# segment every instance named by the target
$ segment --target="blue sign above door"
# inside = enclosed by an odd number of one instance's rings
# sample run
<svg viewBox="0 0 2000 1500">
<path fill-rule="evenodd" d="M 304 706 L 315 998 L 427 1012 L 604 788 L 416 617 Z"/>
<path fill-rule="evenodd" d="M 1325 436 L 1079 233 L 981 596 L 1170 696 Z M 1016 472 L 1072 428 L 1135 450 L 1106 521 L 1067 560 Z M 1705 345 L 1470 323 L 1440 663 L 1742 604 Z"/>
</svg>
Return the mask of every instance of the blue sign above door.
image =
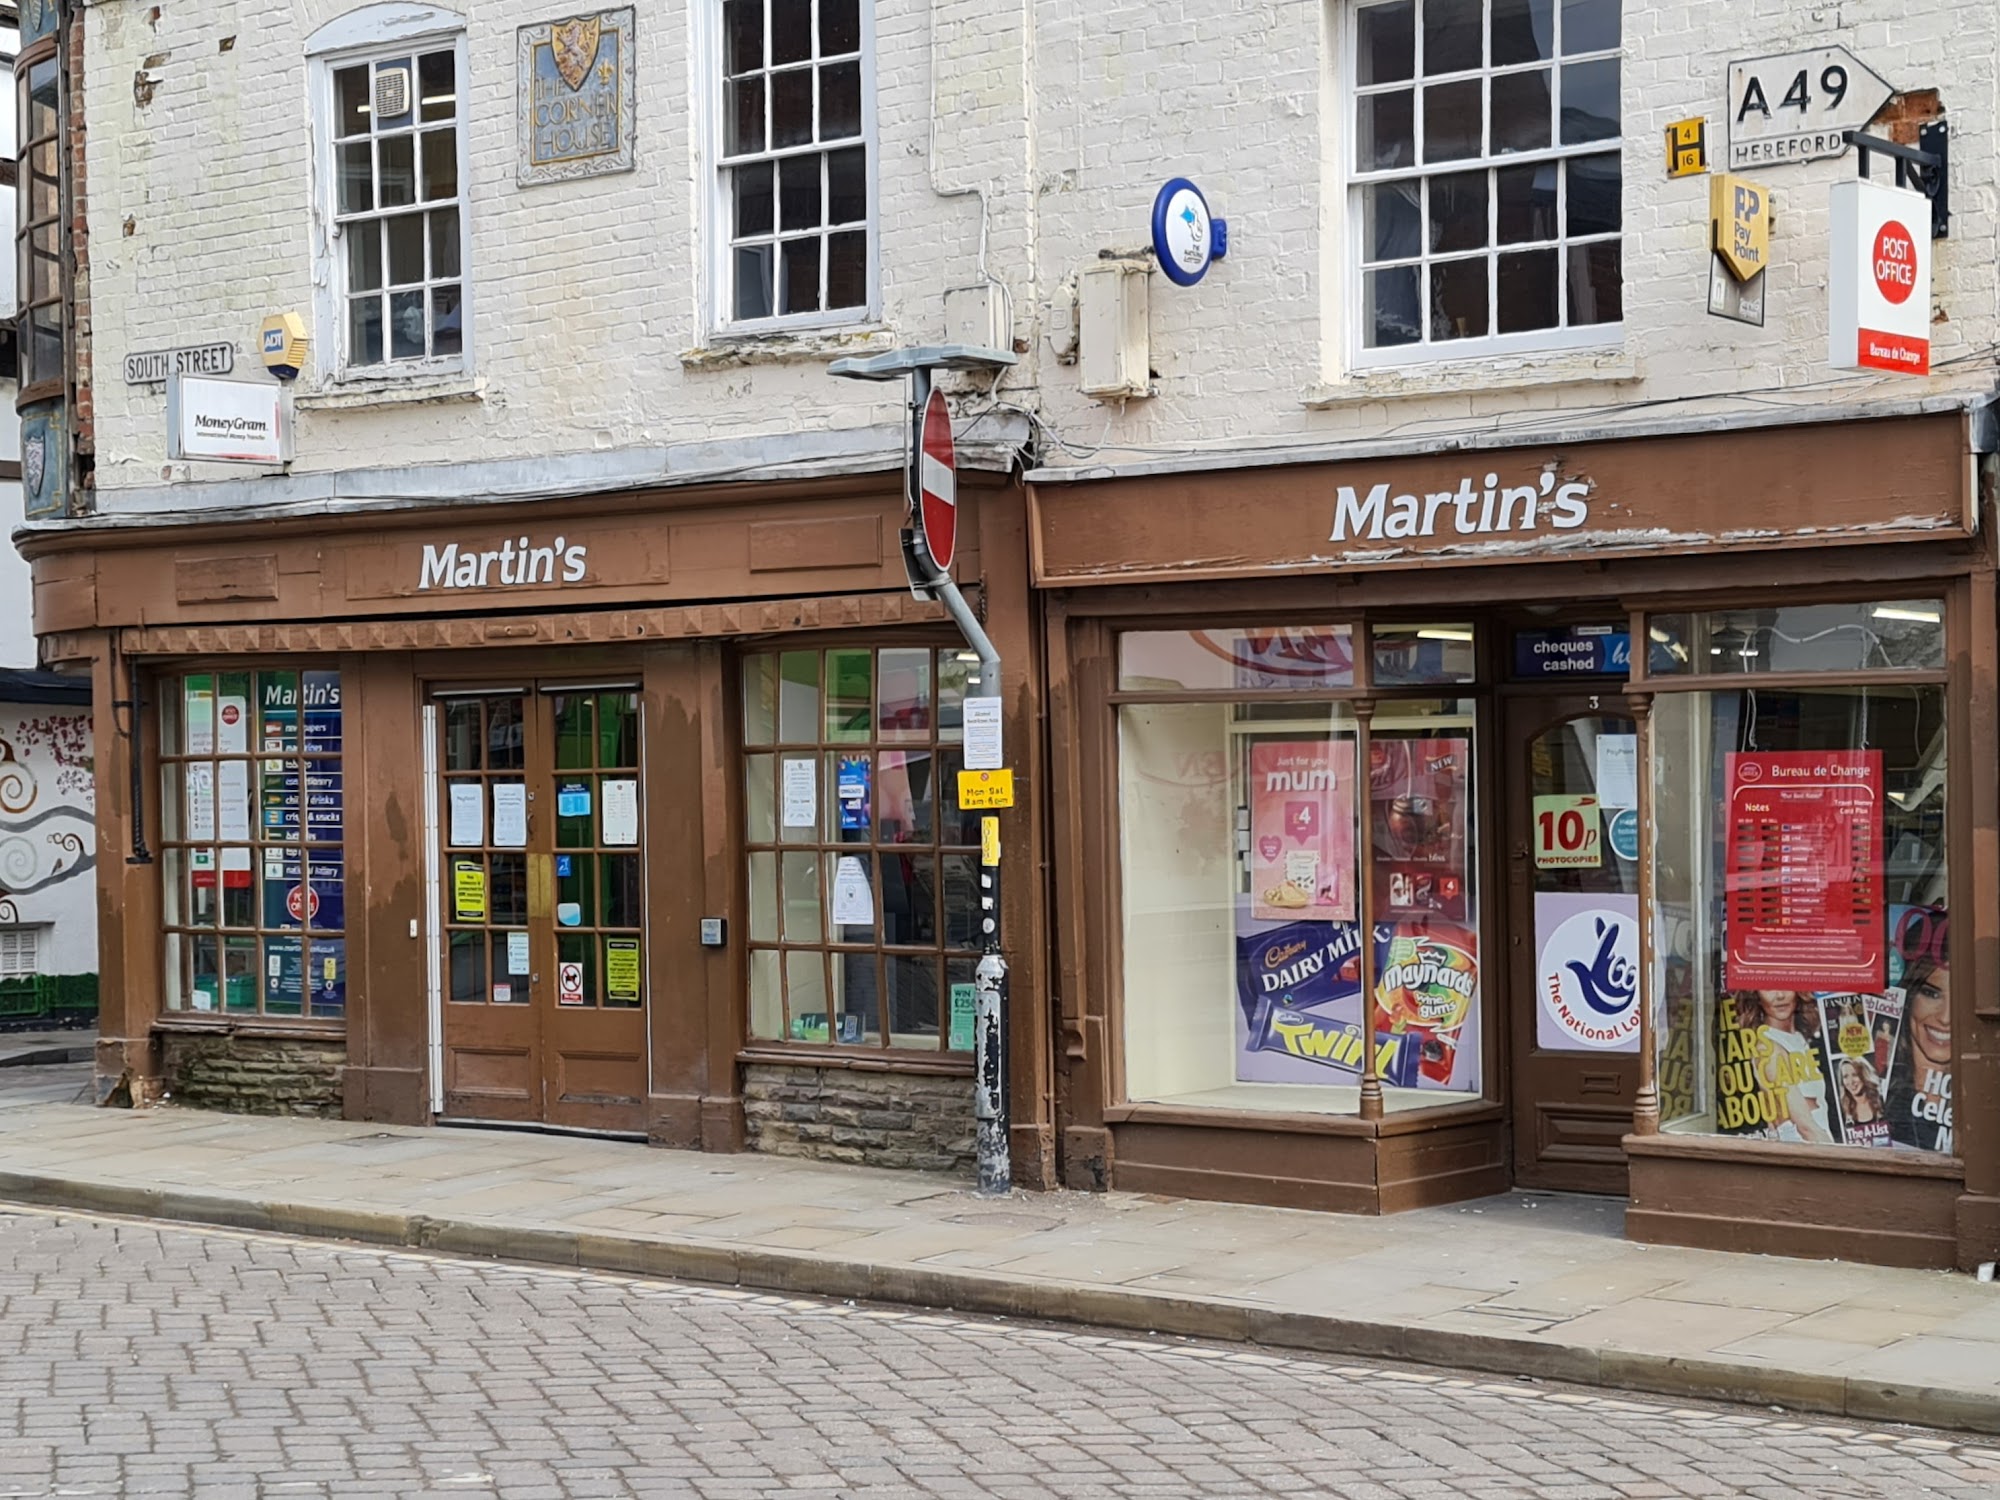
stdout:
<svg viewBox="0 0 2000 1500">
<path fill-rule="evenodd" d="M 1516 631 L 1514 635 L 1513 671 L 1516 678 L 1543 679 L 1588 676 L 1628 676 L 1630 671 L 1628 630 L 1610 625 L 1571 624 Z"/>
</svg>

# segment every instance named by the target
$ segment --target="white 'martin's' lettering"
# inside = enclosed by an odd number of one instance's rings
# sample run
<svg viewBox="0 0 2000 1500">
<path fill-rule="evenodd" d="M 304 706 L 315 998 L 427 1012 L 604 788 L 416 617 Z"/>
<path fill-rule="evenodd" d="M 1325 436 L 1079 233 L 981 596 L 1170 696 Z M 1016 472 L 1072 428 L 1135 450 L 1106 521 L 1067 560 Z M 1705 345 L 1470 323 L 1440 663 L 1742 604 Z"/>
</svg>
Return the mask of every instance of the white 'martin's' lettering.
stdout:
<svg viewBox="0 0 2000 1500">
<path fill-rule="evenodd" d="M 1387 481 L 1374 484 L 1364 495 L 1352 484 L 1338 487 L 1330 541 L 1432 538 L 1446 532 L 1440 521 L 1448 515 L 1450 531 L 1466 536 L 1515 531 L 1534 531 L 1542 520 L 1557 530 L 1572 530 L 1588 522 L 1590 484 L 1576 481 L 1559 483 L 1553 470 L 1543 472 L 1537 485 L 1500 486 L 1498 474 L 1487 473 L 1481 488 L 1470 475 L 1461 478 L 1456 489 L 1422 494 L 1393 494 Z"/>
<path fill-rule="evenodd" d="M 587 573 L 587 544 L 570 542 L 559 534 L 548 546 L 533 546 L 525 534 L 516 541 L 509 537 L 499 548 L 488 550 L 461 549 L 458 543 L 424 544 L 417 590 L 479 588 L 497 584 L 515 586 L 582 582 Z"/>
</svg>

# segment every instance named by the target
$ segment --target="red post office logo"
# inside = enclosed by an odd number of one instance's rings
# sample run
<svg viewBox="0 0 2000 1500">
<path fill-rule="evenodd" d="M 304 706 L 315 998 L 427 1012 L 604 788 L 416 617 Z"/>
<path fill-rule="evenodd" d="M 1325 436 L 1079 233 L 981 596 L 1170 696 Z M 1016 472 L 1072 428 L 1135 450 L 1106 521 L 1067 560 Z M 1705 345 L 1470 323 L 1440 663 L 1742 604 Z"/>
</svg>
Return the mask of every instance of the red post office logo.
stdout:
<svg viewBox="0 0 2000 1500">
<path fill-rule="evenodd" d="M 1917 250 L 1909 231 L 1897 220 L 1889 220 L 1882 226 L 1876 238 L 1873 255 L 1873 275 L 1879 293 L 1891 304 L 1900 305 L 1911 296 L 1916 280 Z"/>
</svg>

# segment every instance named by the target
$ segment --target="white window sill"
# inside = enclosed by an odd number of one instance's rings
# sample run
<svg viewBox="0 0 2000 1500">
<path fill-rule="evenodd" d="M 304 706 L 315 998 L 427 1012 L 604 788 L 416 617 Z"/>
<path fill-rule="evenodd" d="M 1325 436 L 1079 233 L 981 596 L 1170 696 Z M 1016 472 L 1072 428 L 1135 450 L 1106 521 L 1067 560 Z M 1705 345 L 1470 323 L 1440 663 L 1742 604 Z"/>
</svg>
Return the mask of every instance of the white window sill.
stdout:
<svg viewBox="0 0 2000 1500">
<path fill-rule="evenodd" d="M 1331 409 L 1351 404 L 1547 386 L 1632 383 L 1642 377 L 1636 360 L 1622 348 L 1521 355 L 1493 355 L 1473 360 L 1373 368 L 1351 372 L 1339 381 L 1310 383 L 1301 394 L 1301 404 L 1309 409 Z"/>
<path fill-rule="evenodd" d="M 726 369 L 765 364 L 823 362 L 844 356 L 877 354 L 895 348 L 895 335 L 880 325 L 838 329 L 822 329 L 735 334 L 719 332 L 710 334 L 705 344 L 683 352 L 679 357 L 682 367 L 689 370 Z"/>
<path fill-rule="evenodd" d="M 296 408 L 309 411 L 342 411 L 375 409 L 417 404 L 435 404 L 482 401 L 486 382 L 465 372 L 428 375 L 371 377 L 332 381 L 296 396 Z"/>
</svg>

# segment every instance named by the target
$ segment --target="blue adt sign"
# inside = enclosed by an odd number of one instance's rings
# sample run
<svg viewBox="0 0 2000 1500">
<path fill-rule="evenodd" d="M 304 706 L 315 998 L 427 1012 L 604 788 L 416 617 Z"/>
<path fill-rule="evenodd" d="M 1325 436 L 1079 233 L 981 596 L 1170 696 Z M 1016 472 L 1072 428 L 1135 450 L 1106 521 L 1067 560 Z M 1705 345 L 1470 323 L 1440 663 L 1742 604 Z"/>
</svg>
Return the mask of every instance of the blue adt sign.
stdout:
<svg viewBox="0 0 2000 1500">
<path fill-rule="evenodd" d="M 1514 632 L 1514 675 L 1518 678 L 1543 679 L 1582 676 L 1629 676 L 1629 632 L 1607 625 L 1567 625 Z"/>
<path fill-rule="evenodd" d="M 1152 214 L 1152 246 L 1164 275 L 1179 286 L 1192 286 L 1203 278 L 1212 262 L 1228 254 L 1227 222 L 1213 217 L 1204 195 L 1194 183 L 1184 177 L 1167 180 L 1156 196 Z"/>
</svg>

